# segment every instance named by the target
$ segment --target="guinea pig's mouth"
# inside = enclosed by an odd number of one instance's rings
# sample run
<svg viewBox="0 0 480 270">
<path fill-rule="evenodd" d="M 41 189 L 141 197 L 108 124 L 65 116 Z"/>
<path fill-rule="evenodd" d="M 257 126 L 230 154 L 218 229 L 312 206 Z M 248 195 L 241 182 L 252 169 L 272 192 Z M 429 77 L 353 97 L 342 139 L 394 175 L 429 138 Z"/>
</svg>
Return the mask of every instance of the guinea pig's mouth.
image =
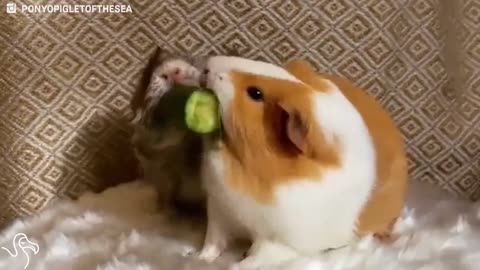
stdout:
<svg viewBox="0 0 480 270">
<path fill-rule="evenodd" d="M 216 134 L 217 134 L 221 137 L 223 137 L 225 135 L 225 131 L 223 121 L 223 115 L 222 113 L 220 100 L 217 94 L 213 89 L 206 87 L 206 83 L 202 86 L 201 84 L 202 89 L 210 93 L 215 97 L 217 104 L 217 110 L 216 114 L 217 120 L 219 124 Z"/>
<path fill-rule="evenodd" d="M 199 79 L 199 86 L 202 88 L 209 90 L 213 92 L 212 90 L 207 88 L 207 81 L 208 83 L 207 76 L 205 75 L 201 75 Z"/>
<path fill-rule="evenodd" d="M 220 100 L 217 94 L 214 90 L 209 88 L 205 88 L 207 92 L 208 91 L 216 98 L 217 106 L 217 113 L 216 113 L 218 124 L 219 122 L 218 133 L 221 138 L 222 137 L 223 137 L 225 133 L 223 121 L 223 117 Z"/>
</svg>

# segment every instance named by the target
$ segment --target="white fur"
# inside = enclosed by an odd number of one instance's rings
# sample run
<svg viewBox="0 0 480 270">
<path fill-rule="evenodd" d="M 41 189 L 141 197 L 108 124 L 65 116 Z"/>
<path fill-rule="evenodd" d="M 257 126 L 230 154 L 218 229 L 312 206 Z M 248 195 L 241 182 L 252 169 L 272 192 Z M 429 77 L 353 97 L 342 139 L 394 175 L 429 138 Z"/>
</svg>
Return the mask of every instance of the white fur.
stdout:
<svg viewBox="0 0 480 270">
<path fill-rule="evenodd" d="M 291 250 L 284 251 L 289 247 L 304 255 L 314 255 L 326 249 L 342 247 L 353 242 L 356 222 L 364 205 L 368 199 L 376 178 L 375 155 L 373 143 L 363 120 L 352 104 L 348 101 L 334 84 L 330 82 L 330 89 L 324 93 L 318 93 L 312 100 L 317 123 L 329 138 L 335 137 L 340 144 L 341 167 L 329 170 L 317 179 L 299 179 L 281 187 L 276 190 L 274 203 L 270 205 L 262 205 L 245 195 L 238 192 L 226 183 L 227 172 L 216 148 L 212 148 L 207 156 L 205 165 L 207 194 L 213 205 L 220 205 L 208 211 L 222 211 L 227 220 L 227 224 L 218 224 L 226 221 L 214 219 L 219 214 L 213 213 L 209 222 L 214 224 L 218 238 L 206 240 L 206 245 L 210 247 L 223 239 L 239 233 L 232 230 L 231 224 L 238 224 L 252 237 L 257 250 L 249 259 L 241 263 L 251 265 L 253 261 L 267 265 L 276 261 L 291 258 Z M 224 113 L 230 113 L 228 108 L 233 98 L 233 86 L 228 74 L 223 72 L 212 72 L 208 81 L 209 87 L 217 94 Z M 284 245 L 286 248 L 275 248 L 279 253 L 272 252 L 271 245 Z M 209 66 L 211 71 L 226 70 L 223 66 L 219 68 Z M 269 252 L 263 252 L 263 246 L 268 246 Z M 257 242 L 265 243 L 258 247 Z M 263 70 L 262 74 L 269 73 Z"/>
<path fill-rule="evenodd" d="M 213 71 L 212 74 L 207 77 L 207 86 L 214 92 L 217 97 L 219 101 L 222 114 L 228 113 L 230 105 L 234 97 L 234 90 L 233 86 L 228 78 L 228 74 L 224 72 Z"/>
<path fill-rule="evenodd" d="M 276 65 L 265 62 L 252 60 L 244 58 L 239 57 L 225 56 L 215 56 L 208 58 L 206 66 L 210 73 L 210 74 L 222 72 L 227 72 L 232 70 L 251 73 L 288 80 L 300 82 L 296 77 L 291 74 L 286 70 Z"/>
<path fill-rule="evenodd" d="M 200 71 L 195 67 L 193 65 L 182 59 L 174 58 L 174 59 L 167 61 L 162 65 L 154 72 L 157 74 L 167 74 L 175 76 L 175 72 L 178 68 L 178 75 L 179 75 L 178 79 L 181 84 L 187 85 L 198 86 L 199 79 L 200 75 Z"/>
<path fill-rule="evenodd" d="M 322 249 L 339 247 L 350 243 L 354 238 L 353 232 L 359 215 L 373 188 L 376 175 L 375 158 L 373 143 L 363 120 L 355 109 L 332 83 L 333 94 L 318 96 L 314 102 L 316 117 L 326 135 L 334 136 L 340 140 L 341 168 L 329 171 L 323 175 L 321 179 L 305 179 L 310 181 L 283 186 L 279 189 L 277 194 L 278 200 L 276 208 L 280 209 L 280 215 L 272 218 L 278 223 L 286 222 L 284 233 L 288 243 L 304 252 L 312 254 Z"/>
<path fill-rule="evenodd" d="M 99 194 L 83 194 L 78 201 L 63 200 L 47 207 L 35 215 L 16 220 L 0 232 L 0 247 L 12 249 L 12 241 L 17 233 L 25 233 L 30 241 L 38 244 L 39 252 L 35 254 L 29 250 L 30 262 L 27 270 L 158 270 L 216 270 L 225 269 L 231 263 L 238 260 L 243 248 L 231 248 L 212 264 L 205 263 L 194 256 L 184 256 L 185 252 L 193 250 L 201 246 L 203 235 L 203 226 L 197 221 L 171 220 L 155 210 L 156 204 L 156 188 L 137 181 L 111 188 Z M 409 270 L 417 269 L 428 270 L 477 270 L 480 263 L 480 202 L 475 203 L 457 199 L 440 191 L 437 187 L 412 181 L 407 207 L 395 228 L 396 233 L 400 235 L 399 239 L 391 245 L 381 245 L 370 238 L 366 238 L 340 253 L 330 253 L 314 257 L 303 257 L 268 270 Z M 0 248 L 0 270 L 22 270 L 25 265 L 25 256 L 12 257 Z"/>
<path fill-rule="evenodd" d="M 145 108 L 140 108 L 135 111 L 132 123 L 139 123 L 144 115 L 143 114 L 158 102 L 165 93 L 171 89 L 175 81 L 180 84 L 192 86 L 199 86 L 200 72 L 198 69 L 189 63 L 182 59 L 174 58 L 173 59 L 167 60 L 160 65 L 156 67 L 151 76 L 151 79 L 144 97 L 145 103 Z M 167 75 L 166 79 L 162 76 Z M 178 70 L 178 74 L 174 73 Z"/>
<path fill-rule="evenodd" d="M 229 71 L 237 71 L 250 73 L 277 78 L 303 83 L 296 78 L 296 77 L 283 68 L 273 64 L 265 62 L 252 60 L 240 57 L 226 56 L 214 56 L 207 59 L 205 67 L 209 70 L 209 74 L 206 79 L 207 83 L 207 87 L 211 88 L 216 94 L 221 102 L 221 108 L 223 113 L 227 113 L 231 101 L 232 101 L 234 94 L 233 87 L 229 81 L 227 75 Z M 224 76 L 227 80 L 221 80 Z"/>
</svg>

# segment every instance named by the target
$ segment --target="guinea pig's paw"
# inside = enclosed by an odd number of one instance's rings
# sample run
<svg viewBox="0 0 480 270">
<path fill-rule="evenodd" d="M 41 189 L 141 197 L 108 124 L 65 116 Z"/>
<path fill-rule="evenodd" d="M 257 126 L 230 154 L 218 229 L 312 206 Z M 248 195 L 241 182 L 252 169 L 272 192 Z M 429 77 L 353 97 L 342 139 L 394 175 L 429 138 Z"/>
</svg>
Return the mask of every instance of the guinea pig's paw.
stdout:
<svg viewBox="0 0 480 270">
<path fill-rule="evenodd" d="M 255 241 L 251 247 L 248 252 L 248 256 L 239 262 L 231 266 L 230 270 L 253 270 L 274 269 L 298 257 L 297 252 L 289 247 L 279 243 L 267 241 Z"/>
<path fill-rule="evenodd" d="M 259 270 L 261 269 L 260 264 L 258 258 L 253 256 L 249 256 L 239 262 L 232 264 L 229 268 L 229 270 Z"/>
<path fill-rule="evenodd" d="M 194 247 L 190 246 L 187 246 L 183 247 L 180 251 L 181 255 L 184 257 L 186 257 L 193 256 L 197 251 Z"/>
<path fill-rule="evenodd" d="M 212 245 L 208 245 L 203 248 L 202 249 L 198 255 L 198 258 L 207 262 L 212 262 L 220 256 L 221 252 L 221 251 L 218 246 Z"/>
</svg>

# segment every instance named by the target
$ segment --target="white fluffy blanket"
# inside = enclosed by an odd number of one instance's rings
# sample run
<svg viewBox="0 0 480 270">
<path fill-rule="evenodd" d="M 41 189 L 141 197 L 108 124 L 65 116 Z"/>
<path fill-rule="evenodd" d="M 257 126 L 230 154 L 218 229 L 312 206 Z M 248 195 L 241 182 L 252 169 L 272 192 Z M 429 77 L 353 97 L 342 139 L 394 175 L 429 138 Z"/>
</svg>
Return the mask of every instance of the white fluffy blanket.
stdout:
<svg viewBox="0 0 480 270">
<path fill-rule="evenodd" d="M 109 189 L 99 194 L 86 194 L 77 201 L 61 201 L 51 205 L 39 214 L 17 221 L 0 234 L 0 269 L 11 270 L 21 269 L 38 270 L 87 270 L 91 269 L 104 270 L 139 270 L 224 269 L 228 263 L 239 258 L 239 250 L 229 252 L 215 263 L 210 265 L 195 259 L 195 256 L 184 256 L 185 252 L 200 247 L 203 237 L 203 223 L 196 221 L 171 221 L 155 211 L 155 191 L 149 186 L 140 182 L 133 182 Z M 402 236 L 391 245 L 381 245 L 367 238 L 357 245 L 339 252 L 312 258 L 303 258 L 282 267 L 282 269 L 357 270 L 421 269 L 423 270 L 480 269 L 480 204 L 456 200 L 423 184 L 412 184 L 407 210 L 395 229 Z"/>
</svg>

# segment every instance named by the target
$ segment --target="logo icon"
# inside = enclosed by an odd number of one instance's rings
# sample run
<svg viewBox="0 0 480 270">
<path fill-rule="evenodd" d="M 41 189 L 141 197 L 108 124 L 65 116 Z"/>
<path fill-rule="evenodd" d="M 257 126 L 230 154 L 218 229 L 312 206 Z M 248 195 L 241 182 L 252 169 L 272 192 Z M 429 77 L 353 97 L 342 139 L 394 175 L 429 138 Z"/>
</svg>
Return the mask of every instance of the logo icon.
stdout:
<svg viewBox="0 0 480 270">
<path fill-rule="evenodd" d="M 28 249 L 32 250 L 35 255 L 39 252 L 39 248 L 38 244 L 34 243 L 29 240 L 25 234 L 22 233 L 16 234 L 12 241 L 13 248 L 13 252 L 12 252 L 8 249 L 4 247 L 1 248 L 8 252 L 10 256 L 15 257 L 19 256 L 19 249 L 22 251 L 26 258 L 26 263 L 24 269 L 28 267 L 30 259 L 26 249 Z"/>
<path fill-rule="evenodd" d="M 6 12 L 9 13 L 16 13 L 16 3 L 7 3 L 6 8 Z"/>
</svg>

